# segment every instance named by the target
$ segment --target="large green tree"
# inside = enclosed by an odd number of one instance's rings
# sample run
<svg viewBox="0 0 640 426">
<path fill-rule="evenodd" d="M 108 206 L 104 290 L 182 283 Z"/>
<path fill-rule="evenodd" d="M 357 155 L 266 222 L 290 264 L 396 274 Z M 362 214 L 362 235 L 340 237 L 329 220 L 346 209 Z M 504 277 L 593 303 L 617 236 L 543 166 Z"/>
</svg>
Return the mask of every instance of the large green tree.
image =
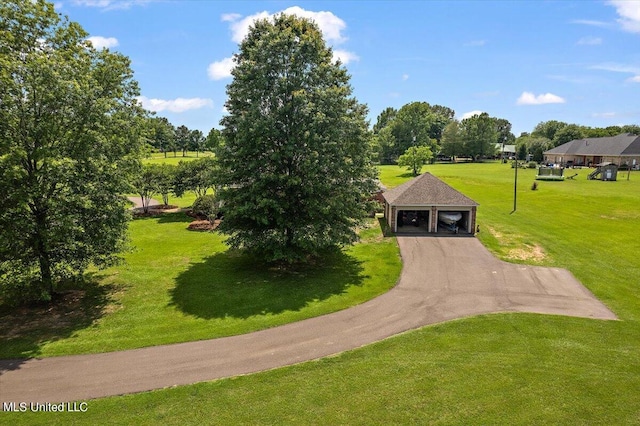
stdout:
<svg viewBox="0 0 640 426">
<path fill-rule="evenodd" d="M 498 132 L 494 118 L 490 117 L 487 113 L 481 113 L 465 119 L 460 123 L 460 130 L 464 144 L 465 154 L 471 156 L 474 160 L 478 160 L 484 157 L 496 155 L 496 144 Z"/>
<path fill-rule="evenodd" d="M 181 125 L 176 128 L 175 133 L 175 139 L 177 148 L 182 151 L 182 156 L 186 157 L 188 151 L 191 143 L 191 132 L 189 128 L 185 125 Z M 175 157 L 175 150 L 174 155 Z"/>
<path fill-rule="evenodd" d="M 307 19 L 281 14 L 270 20 L 259 20 L 252 26 L 234 58 L 233 82 L 227 87 L 226 115 L 221 121 L 226 146 L 218 152 L 220 196 L 224 203 L 225 217 L 221 229 L 230 236 L 228 243 L 233 247 L 240 247 L 259 254 L 272 261 L 296 262 L 321 253 L 324 249 L 354 242 L 356 238 L 355 228 L 366 215 L 368 198 L 374 189 L 375 169 L 371 166 L 368 153 L 369 135 L 366 119 L 366 108 L 353 97 L 346 68 L 332 60 L 332 51 L 325 44 L 318 26 Z"/>
<path fill-rule="evenodd" d="M 166 159 L 167 156 L 167 152 L 172 151 L 175 153 L 176 146 L 175 137 L 175 127 L 164 117 L 153 117 L 149 119 L 151 129 L 150 142 L 153 147 L 160 150 L 164 155 Z"/>
<path fill-rule="evenodd" d="M 558 146 L 571 141 L 585 137 L 585 133 L 582 127 L 575 124 L 570 124 L 565 126 L 556 132 L 554 136 L 553 141 L 554 146 Z"/>
<path fill-rule="evenodd" d="M 127 187 L 127 172 L 137 160 L 142 139 L 142 110 L 137 103 L 138 89 L 127 57 L 105 50 L 95 50 L 86 39 L 87 33 L 76 23 L 61 19 L 51 4 L 41 0 L 4 0 L 0 5 L 0 290 L 15 289 L 24 296 L 49 299 L 60 280 L 81 275 L 90 263 L 101 267 L 111 263 L 124 244 L 128 214 L 122 193 Z"/>
<path fill-rule="evenodd" d="M 455 157 L 461 156 L 465 154 L 464 147 L 464 141 L 460 129 L 460 124 L 457 120 L 453 120 L 443 130 L 441 145 L 441 153 L 447 156 L 450 156 L 455 163 Z"/>
</svg>

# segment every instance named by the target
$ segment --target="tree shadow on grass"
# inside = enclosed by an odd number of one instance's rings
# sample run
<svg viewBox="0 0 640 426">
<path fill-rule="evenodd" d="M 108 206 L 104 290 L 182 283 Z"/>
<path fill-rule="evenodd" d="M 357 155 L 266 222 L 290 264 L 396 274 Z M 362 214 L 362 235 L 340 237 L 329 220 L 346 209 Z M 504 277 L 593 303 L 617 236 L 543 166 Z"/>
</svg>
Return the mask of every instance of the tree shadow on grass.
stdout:
<svg viewBox="0 0 640 426">
<path fill-rule="evenodd" d="M 171 292 L 172 304 L 184 313 L 205 319 L 224 318 L 228 317 L 245 319 L 256 315 L 277 314 L 287 311 L 298 311 L 312 302 L 321 301 L 335 295 L 343 294 L 350 286 L 360 286 L 365 278 L 360 261 L 338 250 L 329 252 L 322 256 L 316 264 L 284 268 L 266 264 L 252 256 L 235 251 L 229 250 L 209 257 L 204 262 L 195 264 L 176 278 L 176 286 Z"/>
<path fill-rule="evenodd" d="M 52 301 L 17 307 L 0 306 L 0 366 L 0 375 L 5 371 L 19 368 L 24 359 L 36 357 L 40 354 L 43 345 L 59 340 L 71 337 L 79 330 L 89 327 L 107 312 L 113 301 L 113 295 L 119 290 L 115 284 L 101 284 L 102 274 L 91 273 L 86 275 L 83 281 L 65 285 L 54 297 Z"/>
</svg>

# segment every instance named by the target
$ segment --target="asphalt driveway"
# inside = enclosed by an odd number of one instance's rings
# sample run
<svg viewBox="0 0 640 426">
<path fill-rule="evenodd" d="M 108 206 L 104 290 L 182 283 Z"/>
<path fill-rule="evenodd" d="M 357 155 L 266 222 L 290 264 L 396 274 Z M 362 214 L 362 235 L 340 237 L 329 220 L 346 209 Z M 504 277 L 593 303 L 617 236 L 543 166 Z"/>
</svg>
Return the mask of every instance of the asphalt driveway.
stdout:
<svg viewBox="0 0 640 426">
<path fill-rule="evenodd" d="M 366 303 L 338 312 L 249 334 L 210 340 L 99 354 L 23 360 L 0 360 L 0 401 L 29 402 L 51 402 L 74 401 L 149 390 L 210 380 L 261 371 L 314 359 L 356 348 L 414 328 L 462 317 L 493 312 L 530 312 L 612 320 L 617 318 L 566 270 L 510 264 L 495 259 L 476 238 L 426 237 L 408 237 L 397 237 L 404 264 L 399 282 L 392 290 Z"/>
</svg>

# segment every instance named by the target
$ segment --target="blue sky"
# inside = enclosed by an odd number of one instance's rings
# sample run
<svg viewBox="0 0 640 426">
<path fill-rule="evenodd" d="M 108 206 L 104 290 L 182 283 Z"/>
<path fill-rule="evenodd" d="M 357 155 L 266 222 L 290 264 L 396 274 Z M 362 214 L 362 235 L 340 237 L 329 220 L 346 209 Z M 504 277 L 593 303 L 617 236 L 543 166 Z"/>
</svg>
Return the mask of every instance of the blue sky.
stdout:
<svg viewBox="0 0 640 426">
<path fill-rule="evenodd" d="M 480 111 L 511 121 L 515 135 L 532 130 L 537 123 L 551 119 L 595 127 L 624 124 L 640 124 L 640 1 L 333 1 L 293 1 L 121 0 L 62 0 L 55 2 L 57 11 L 80 23 L 90 35 L 96 47 L 106 46 L 130 57 L 141 91 L 143 105 L 179 125 L 208 132 L 224 115 L 225 87 L 230 81 L 230 60 L 253 19 L 284 11 L 312 18 L 320 25 L 327 42 L 349 70 L 355 97 L 368 106 L 371 125 L 383 109 L 390 106 L 396 108 L 413 101 L 424 101 L 453 108 L 458 119 Z"/>
</svg>

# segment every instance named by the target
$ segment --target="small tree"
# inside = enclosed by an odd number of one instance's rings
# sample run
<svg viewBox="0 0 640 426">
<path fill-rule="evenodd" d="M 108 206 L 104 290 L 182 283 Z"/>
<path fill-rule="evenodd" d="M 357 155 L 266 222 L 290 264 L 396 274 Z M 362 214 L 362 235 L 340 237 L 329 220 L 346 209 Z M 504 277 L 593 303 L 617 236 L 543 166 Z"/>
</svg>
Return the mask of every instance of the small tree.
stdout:
<svg viewBox="0 0 640 426">
<path fill-rule="evenodd" d="M 162 195 L 163 203 L 165 206 L 169 205 L 169 194 L 174 192 L 175 176 L 176 176 L 177 168 L 176 166 L 168 164 L 161 164 L 157 165 L 154 165 L 154 171 L 157 189 L 157 192 Z"/>
<path fill-rule="evenodd" d="M 191 161 L 180 161 L 175 172 L 174 185 L 174 192 L 176 196 L 181 197 L 187 191 L 193 191 L 198 198 L 205 195 L 209 189 L 215 189 L 215 162 L 213 158 L 208 157 Z"/>
<path fill-rule="evenodd" d="M 199 157 L 199 152 L 204 151 L 205 145 L 206 140 L 201 130 L 191 130 L 189 134 L 189 146 L 192 150 L 196 151 L 196 157 Z"/>
<path fill-rule="evenodd" d="M 157 166 L 148 164 L 144 164 L 138 171 L 133 180 L 132 185 L 136 193 L 140 196 L 143 212 L 148 213 L 150 202 L 154 194 L 158 192 L 157 178 L 158 174 L 155 167 Z"/>
<path fill-rule="evenodd" d="M 433 155 L 429 147 L 425 146 L 420 146 L 408 148 L 404 154 L 399 157 L 398 162 L 398 166 L 405 167 L 412 172 L 414 176 L 417 176 L 421 171 L 422 166 L 428 163 L 433 157 Z"/>
<path fill-rule="evenodd" d="M 175 137 L 176 147 L 182 151 L 182 157 L 186 157 L 190 142 L 190 131 L 187 126 L 182 125 L 177 127 L 175 131 Z M 174 150 L 174 158 L 176 155 L 175 148 Z"/>
</svg>

